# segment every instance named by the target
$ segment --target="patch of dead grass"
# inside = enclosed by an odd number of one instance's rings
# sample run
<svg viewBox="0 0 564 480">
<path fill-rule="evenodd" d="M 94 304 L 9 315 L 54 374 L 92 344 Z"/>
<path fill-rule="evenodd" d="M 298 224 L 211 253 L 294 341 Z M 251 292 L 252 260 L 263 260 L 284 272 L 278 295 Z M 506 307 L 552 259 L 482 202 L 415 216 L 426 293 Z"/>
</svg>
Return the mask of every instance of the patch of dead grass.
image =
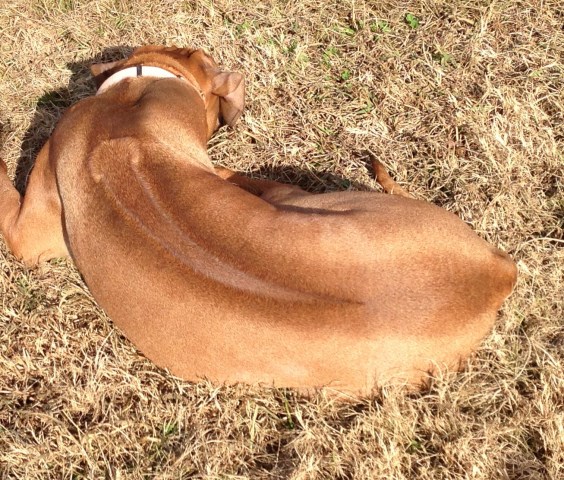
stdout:
<svg viewBox="0 0 564 480">
<path fill-rule="evenodd" d="M 360 2 L 226 2 L 14 0 L 0 7 L 0 90 L 1 154 L 14 175 L 19 162 L 21 177 L 64 109 L 94 91 L 86 66 L 94 60 L 123 57 L 136 44 L 161 43 L 205 47 L 221 64 L 246 74 L 249 104 L 237 129 L 219 131 L 209 146 L 213 160 L 236 170 L 296 182 L 314 191 L 375 187 L 362 153 L 369 149 L 386 163 L 394 177 L 411 192 L 458 214 L 484 237 L 514 255 L 521 271 L 516 291 L 504 306 L 495 329 L 464 374 L 439 376 L 428 392 L 412 395 L 387 386 L 379 395 L 342 404 L 320 393 L 307 401 L 288 391 L 245 386 L 222 387 L 205 382 L 191 384 L 172 377 L 140 356 L 96 306 L 71 263 L 61 260 L 27 271 L 0 246 L 0 471 L 2 478 L 436 478 L 558 478 L 563 468 L 563 311 L 564 273 L 563 118 L 562 13 L 557 1 L 477 2 Z M 421 19 L 416 30 L 403 21 L 408 11 Z"/>
</svg>

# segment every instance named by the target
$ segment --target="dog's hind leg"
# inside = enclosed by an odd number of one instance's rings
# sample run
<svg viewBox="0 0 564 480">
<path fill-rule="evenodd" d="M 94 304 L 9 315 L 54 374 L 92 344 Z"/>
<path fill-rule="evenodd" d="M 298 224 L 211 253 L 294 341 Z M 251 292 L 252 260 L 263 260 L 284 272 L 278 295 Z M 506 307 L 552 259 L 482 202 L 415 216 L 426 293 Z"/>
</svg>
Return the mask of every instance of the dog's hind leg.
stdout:
<svg viewBox="0 0 564 480">
<path fill-rule="evenodd" d="M 40 262 L 56 257 L 67 256 L 68 252 L 64 238 L 62 220 L 62 209 L 55 178 L 49 159 L 49 141 L 38 154 L 36 162 L 31 174 L 25 196 L 21 196 L 8 177 L 5 163 L 0 160 L 0 231 L 12 253 L 27 265 L 32 266 Z"/>
</svg>

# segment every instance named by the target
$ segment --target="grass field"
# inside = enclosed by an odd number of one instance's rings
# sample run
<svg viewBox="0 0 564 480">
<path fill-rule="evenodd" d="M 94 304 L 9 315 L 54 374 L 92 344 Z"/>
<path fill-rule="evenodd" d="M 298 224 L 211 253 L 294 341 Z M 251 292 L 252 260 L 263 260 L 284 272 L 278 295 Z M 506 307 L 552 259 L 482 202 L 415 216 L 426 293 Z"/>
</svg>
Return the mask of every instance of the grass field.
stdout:
<svg viewBox="0 0 564 480">
<path fill-rule="evenodd" d="M 183 382 L 151 364 L 121 335 L 95 303 L 70 260 L 53 261 L 29 271 L 0 247 L 0 479 L 280 478 L 305 479 L 556 479 L 564 476 L 564 302 L 563 11 L 559 0 L 441 1 L 236 1 L 8 0 L 0 5 L 0 154 L 22 186 L 33 158 L 66 107 L 95 91 L 87 67 L 94 61 L 121 58 L 137 45 L 153 43 L 206 48 L 224 67 L 244 73 L 247 83 L 247 109 L 236 129 L 221 129 L 209 144 L 213 162 L 250 174 L 296 182 L 313 191 L 377 188 L 363 154 L 368 149 L 379 157 L 399 183 L 415 195 L 455 212 L 483 237 L 512 255 L 519 265 L 518 286 L 501 311 L 494 330 L 463 374 L 438 376 L 428 391 L 413 395 L 387 385 L 375 396 L 338 404 L 322 392 L 307 400 L 289 390 Z"/>
</svg>

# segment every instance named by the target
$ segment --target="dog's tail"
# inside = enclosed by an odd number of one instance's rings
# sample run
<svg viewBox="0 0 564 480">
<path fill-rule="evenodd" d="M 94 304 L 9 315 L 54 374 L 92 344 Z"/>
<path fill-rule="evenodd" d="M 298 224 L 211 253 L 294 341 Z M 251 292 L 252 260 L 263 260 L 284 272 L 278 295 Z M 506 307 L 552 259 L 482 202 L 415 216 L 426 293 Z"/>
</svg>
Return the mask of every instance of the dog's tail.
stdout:
<svg viewBox="0 0 564 480">
<path fill-rule="evenodd" d="M 402 196 L 408 198 L 415 198 L 395 182 L 390 176 L 386 170 L 383 164 L 370 152 L 368 152 L 372 165 L 375 174 L 376 180 L 382 187 L 386 193 Z"/>
</svg>

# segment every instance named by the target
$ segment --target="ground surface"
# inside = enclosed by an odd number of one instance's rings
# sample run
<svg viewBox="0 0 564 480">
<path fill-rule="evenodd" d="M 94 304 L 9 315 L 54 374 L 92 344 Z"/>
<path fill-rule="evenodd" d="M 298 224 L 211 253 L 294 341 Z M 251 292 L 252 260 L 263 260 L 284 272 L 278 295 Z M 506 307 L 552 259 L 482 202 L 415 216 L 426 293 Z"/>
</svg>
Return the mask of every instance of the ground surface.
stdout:
<svg viewBox="0 0 564 480">
<path fill-rule="evenodd" d="M 511 254 L 519 264 L 519 285 L 501 311 L 496 327 L 464 374 L 439 377 L 429 391 L 410 395 L 390 387 L 373 397 L 337 405 L 322 393 L 307 401 L 290 391 L 182 382 L 141 357 L 95 304 L 70 261 L 53 261 L 34 270 L 25 269 L 0 245 L 0 478 L 293 478 L 557 479 L 563 468 L 563 335 L 564 247 L 562 12 L 558 0 L 417 2 L 367 1 L 212 2 L 148 1 L 9 0 L 0 6 L 0 153 L 21 184 L 31 160 L 66 107 L 94 91 L 87 67 L 93 60 L 121 58 L 134 45 L 159 43 L 204 47 L 225 67 L 246 74 L 247 110 L 236 129 L 223 129 L 212 139 L 210 152 L 215 162 L 240 171 L 298 183 L 314 191 L 376 188 L 362 153 L 367 149 L 378 155 L 398 181 L 411 192 L 458 214 L 485 238 Z"/>
</svg>

